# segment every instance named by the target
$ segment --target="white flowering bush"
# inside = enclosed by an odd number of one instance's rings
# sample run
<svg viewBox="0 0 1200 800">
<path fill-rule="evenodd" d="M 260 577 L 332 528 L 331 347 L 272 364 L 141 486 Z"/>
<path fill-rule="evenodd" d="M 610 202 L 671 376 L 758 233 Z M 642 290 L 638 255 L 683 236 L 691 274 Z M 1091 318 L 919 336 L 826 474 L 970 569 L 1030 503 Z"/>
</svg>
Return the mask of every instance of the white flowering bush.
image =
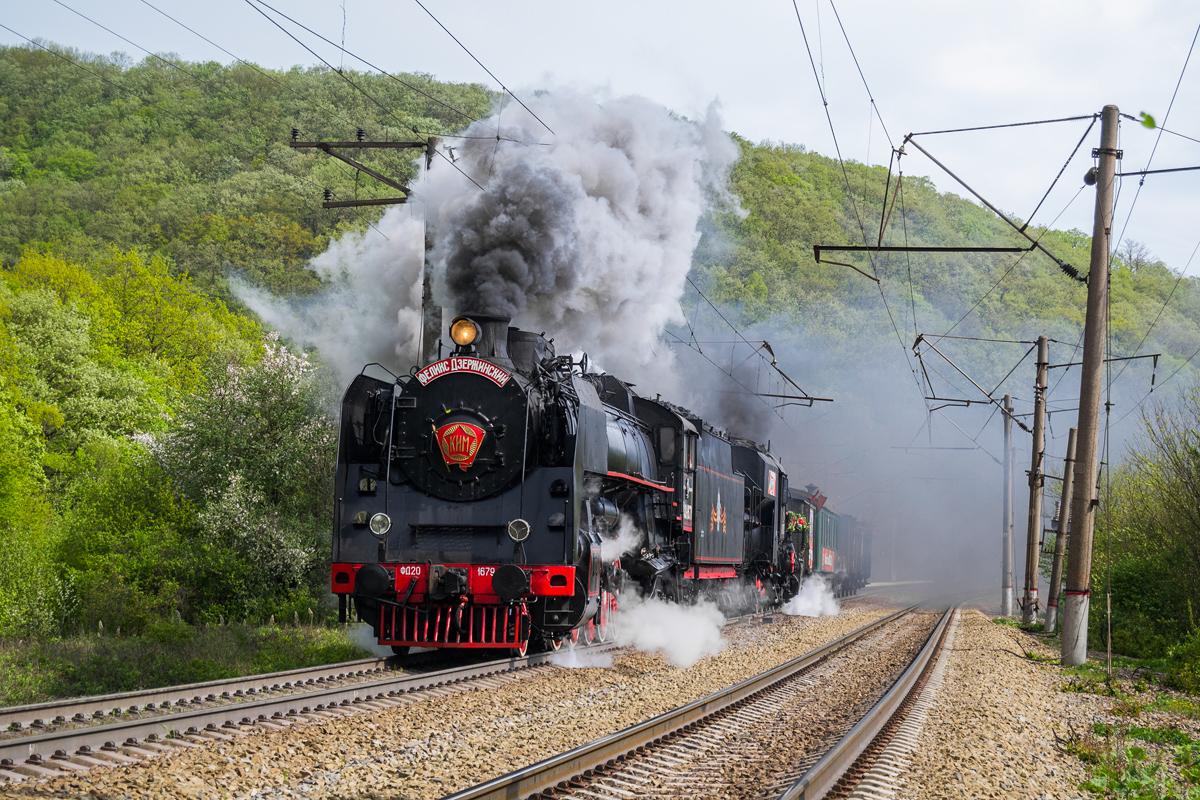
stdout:
<svg viewBox="0 0 1200 800">
<path fill-rule="evenodd" d="M 264 340 L 262 357 L 249 365 L 232 361 L 219 369 L 208 390 L 182 403 L 171 431 L 152 446 L 167 475 L 198 510 L 195 530 L 196 580 L 189 594 L 189 605 L 196 617 L 261 615 L 283 602 L 294 602 L 298 592 L 314 601 L 324 580 L 317 569 L 325 557 L 331 520 L 332 473 L 335 461 L 336 429 L 327 411 L 331 404 L 319 371 L 306 354 L 290 349 L 273 333 Z"/>
<path fill-rule="evenodd" d="M 310 529 L 287 517 L 266 501 L 261 492 L 237 473 L 231 473 L 223 489 L 210 491 L 198 518 L 200 534 L 210 543 L 230 548 L 245 560 L 252 576 L 257 576 L 269 587 L 295 587 L 300 586 L 316 558 Z"/>
</svg>

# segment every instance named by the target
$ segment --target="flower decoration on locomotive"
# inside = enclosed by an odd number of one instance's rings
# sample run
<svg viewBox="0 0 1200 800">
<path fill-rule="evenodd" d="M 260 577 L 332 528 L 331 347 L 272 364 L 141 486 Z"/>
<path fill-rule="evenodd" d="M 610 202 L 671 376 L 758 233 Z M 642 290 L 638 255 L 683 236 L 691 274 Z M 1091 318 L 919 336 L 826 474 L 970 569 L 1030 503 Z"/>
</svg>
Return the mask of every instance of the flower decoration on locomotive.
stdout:
<svg viewBox="0 0 1200 800">
<path fill-rule="evenodd" d="M 788 511 L 786 517 L 786 529 L 788 533 L 803 533 L 808 530 L 809 524 L 807 518 L 798 512 Z"/>
</svg>

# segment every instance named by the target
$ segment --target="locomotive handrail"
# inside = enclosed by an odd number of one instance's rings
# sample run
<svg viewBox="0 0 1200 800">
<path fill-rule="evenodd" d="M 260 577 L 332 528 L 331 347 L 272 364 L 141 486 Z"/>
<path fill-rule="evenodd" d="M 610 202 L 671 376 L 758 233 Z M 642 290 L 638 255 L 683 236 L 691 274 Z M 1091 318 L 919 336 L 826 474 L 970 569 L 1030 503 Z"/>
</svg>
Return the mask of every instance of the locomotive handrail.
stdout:
<svg viewBox="0 0 1200 800">
<path fill-rule="evenodd" d="M 608 471 L 606 476 L 612 478 L 628 481 L 636 484 L 667 493 L 673 493 L 675 488 L 663 483 L 653 481 L 637 476 L 615 471 Z"/>
</svg>

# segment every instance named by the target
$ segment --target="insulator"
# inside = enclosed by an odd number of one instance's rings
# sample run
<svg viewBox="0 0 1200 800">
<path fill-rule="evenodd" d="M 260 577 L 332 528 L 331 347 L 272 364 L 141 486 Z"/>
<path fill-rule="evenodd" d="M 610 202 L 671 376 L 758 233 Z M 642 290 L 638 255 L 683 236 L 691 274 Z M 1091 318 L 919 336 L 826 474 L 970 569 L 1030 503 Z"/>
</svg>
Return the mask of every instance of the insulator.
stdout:
<svg viewBox="0 0 1200 800">
<path fill-rule="evenodd" d="M 294 142 L 298 141 L 300 134 L 300 129 L 293 127 L 290 133 L 291 137 L 291 141 Z"/>
<path fill-rule="evenodd" d="M 331 201 L 333 197 L 333 193 L 331 189 L 325 188 L 323 191 L 323 198 L 325 202 Z"/>
<path fill-rule="evenodd" d="M 363 128 L 360 127 L 356 129 L 356 137 L 357 141 L 364 141 L 366 136 L 365 131 Z"/>
</svg>

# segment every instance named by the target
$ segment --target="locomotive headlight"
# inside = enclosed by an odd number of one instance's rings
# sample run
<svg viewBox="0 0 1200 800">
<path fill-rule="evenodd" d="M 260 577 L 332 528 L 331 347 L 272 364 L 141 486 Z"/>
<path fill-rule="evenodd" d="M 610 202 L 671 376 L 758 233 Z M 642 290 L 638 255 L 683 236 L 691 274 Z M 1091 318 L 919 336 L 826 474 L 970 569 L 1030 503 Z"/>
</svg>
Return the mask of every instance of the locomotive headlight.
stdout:
<svg viewBox="0 0 1200 800">
<path fill-rule="evenodd" d="M 465 317 L 459 317 L 453 321 L 450 327 L 450 336 L 454 343 L 461 347 L 465 347 L 474 344 L 478 339 L 480 335 L 480 327 L 472 320 Z"/>
<path fill-rule="evenodd" d="M 370 529 L 375 535 L 380 536 L 384 535 L 390 530 L 391 524 L 390 517 L 386 514 L 381 512 L 375 514 L 371 517 L 369 525 Z"/>
<path fill-rule="evenodd" d="M 516 518 L 509 522 L 507 528 L 507 533 L 514 542 L 521 542 L 527 539 L 531 530 L 530 522 L 520 518 Z"/>
</svg>

